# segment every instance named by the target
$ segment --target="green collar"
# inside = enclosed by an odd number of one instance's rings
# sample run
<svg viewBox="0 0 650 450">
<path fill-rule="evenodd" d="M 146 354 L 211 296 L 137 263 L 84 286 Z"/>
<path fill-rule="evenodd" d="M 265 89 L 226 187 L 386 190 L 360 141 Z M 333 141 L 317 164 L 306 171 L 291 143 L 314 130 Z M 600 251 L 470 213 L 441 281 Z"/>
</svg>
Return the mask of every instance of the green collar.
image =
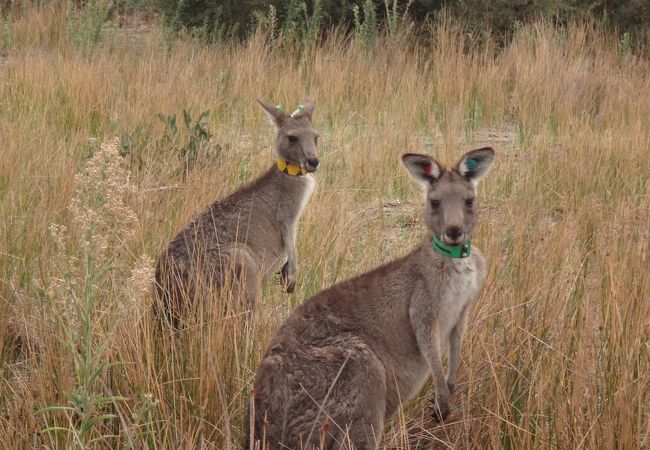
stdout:
<svg viewBox="0 0 650 450">
<path fill-rule="evenodd" d="M 470 256 L 471 250 L 471 243 L 468 239 L 465 244 L 452 246 L 445 244 L 438 239 L 434 234 L 432 238 L 433 247 L 436 251 L 445 256 L 452 258 L 464 258 Z"/>
</svg>

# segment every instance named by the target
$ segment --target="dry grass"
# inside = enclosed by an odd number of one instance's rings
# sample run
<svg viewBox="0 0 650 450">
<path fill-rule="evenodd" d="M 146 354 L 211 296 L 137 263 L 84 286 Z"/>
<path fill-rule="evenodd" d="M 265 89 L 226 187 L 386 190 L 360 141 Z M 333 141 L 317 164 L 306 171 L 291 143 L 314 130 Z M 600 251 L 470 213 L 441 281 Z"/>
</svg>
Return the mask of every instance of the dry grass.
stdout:
<svg viewBox="0 0 650 450">
<path fill-rule="evenodd" d="M 321 289 L 409 251 L 422 237 L 417 189 L 398 163 L 398 155 L 406 150 L 432 153 L 447 162 L 474 145 L 492 144 L 499 153 L 494 168 L 480 189 L 482 214 L 475 241 L 492 263 L 485 291 L 475 308 L 462 350 L 463 361 L 451 421 L 436 428 L 428 418 L 425 393 L 387 427 L 385 444 L 391 448 L 650 448 L 650 252 L 650 133 L 650 63 L 619 52 L 616 45 L 586 26 L 575 26 L 562 33 L 542 23 L 523 29 L 512 44 L 497 54 L 489 47 L 464 52 L 463 36 L 448 23 L 440 22 L 432 33 L 435 42 L 429 49 L 380 43 L 370 52 L 336 39 L 301 54 L 267 50 L 260 35 L 241 45 L 223 44 L 207 48 L 187 39 L 170 40 L 156 25 L 136 42 L 111 35 L 96 49 L 81 51 L 68 44 L 65 11 L 35 8 L 7 25 L 8 59 L 0 68 L 0 371 L 0 447 L 238 448 L 243 440 L 243 424 L 253 372 L 271 335 L 294 306 Z M 254 101 L 257 96 L 290 106 L 305 96 L 316 100 L 315 124 L 322 134 L 318 188 L 304 215 L 298 239 L 300 266 L 297 294 L 285 295 L 278 286 L 266 285 L 263 303 L 251 325 L 235 315 L 189 329 L 172 340 L 158 334 L 149 313 L 151 297 L 141 289 L 150 278 L 151 262 L 180 227 L 207 204 L 254 177 L 272 163 L 273 133 Z M 201 140 L 191 168 L 180 154 L 192 135 L 179 124 L 179 135 L 170 138 L 156 114 L 180 115 L 184 107 L 196 115 L 207 109 L 211 141 Z M 132 136 L 128 155 L 122 158 L 109 143 L 123 132 Z"/>
</svg>

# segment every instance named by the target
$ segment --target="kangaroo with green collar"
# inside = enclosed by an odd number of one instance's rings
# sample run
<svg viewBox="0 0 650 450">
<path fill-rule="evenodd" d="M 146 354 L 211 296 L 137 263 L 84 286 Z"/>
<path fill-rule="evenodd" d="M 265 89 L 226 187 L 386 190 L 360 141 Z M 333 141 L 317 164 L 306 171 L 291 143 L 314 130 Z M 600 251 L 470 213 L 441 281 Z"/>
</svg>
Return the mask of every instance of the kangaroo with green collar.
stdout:
<svg viewBox="0 0 650 450">
<path fill-rule="evenodd" d="M 434 419 L 444 420 L 450 411 L 449 396 L 455 387 L 460 358 L 460 348 L 470 307 L 481 293 L 486 275 L 486 262 L 481 252 L 469 244 L 477 218 L 474 201 L 476 184 L 486 173 L 494 157 L 492 148 L 482 148 L 465 154 L 452 169 L 447 169 L 429 156 L 408 153 L 402 157 L 404 165 L 425 190 L 424 214 L 428 232 L 423 242 L 406 256 L 318 293 L 296 309 L 275 335 L 256 373 L 249 414 L 248 442 L 263 440 L 268 449 L 301 448 L 348 448 L 350 443 L 357 449 L 378 449 L 385 421 L 395 414 L 401 404 L 408 402 L 417 394 L 429 376 L 433 376 L 435 388 Z M 449 347 L 448 374 L 444 373 L 441 355 Z"/>
<path fill-rule="evenodd" d="M 313 174 L 319 166 L 317 151 L 318 132 L 312 127 L 313 102 L 307 100 L 302 103 L 294 113 L 288 114 L 280 108 L 258 100 L 277 128 L 276 150 L 279 159 L 260 177 L 233 193 L 209 206 L 207 210 L 187 224 L 171 242 L 159 258 L 156 267 L 156 285 L 163 313 L 175 323 L 183 311 L 197 299 L 198 292 L 212 294 L 227 286 L 231 289 L 233 298 L 239 297 L 246 307 L 252 308 L 259 295 L 263 280 L 281 268 L 281 280 L 288 293 L 294 290 L 298 265 L 295 244 L 297 223 L 314 189 L 315 181 Z"/>
</svg>

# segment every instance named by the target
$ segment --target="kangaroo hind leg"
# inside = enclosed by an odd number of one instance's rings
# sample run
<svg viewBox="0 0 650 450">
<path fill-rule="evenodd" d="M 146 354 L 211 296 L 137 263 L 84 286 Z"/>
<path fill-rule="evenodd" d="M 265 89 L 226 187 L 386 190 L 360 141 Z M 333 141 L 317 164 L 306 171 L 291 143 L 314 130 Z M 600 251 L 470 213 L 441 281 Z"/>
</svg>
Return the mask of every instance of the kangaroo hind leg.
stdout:
<svg viewBox="0 0 650 450">
<path fill-rule="evenodd" d="M 227 278 L 223 284 L 227 289 L 230 299 L 229 304 L 235 306 L 242 307 L 248 309 L 254 308 L 260 295 L 262 281 L 259 266 L 256 261 L 246 248 L 236 247 L 229 250 L 222 260 L 222 269 Z"/>
</svg>

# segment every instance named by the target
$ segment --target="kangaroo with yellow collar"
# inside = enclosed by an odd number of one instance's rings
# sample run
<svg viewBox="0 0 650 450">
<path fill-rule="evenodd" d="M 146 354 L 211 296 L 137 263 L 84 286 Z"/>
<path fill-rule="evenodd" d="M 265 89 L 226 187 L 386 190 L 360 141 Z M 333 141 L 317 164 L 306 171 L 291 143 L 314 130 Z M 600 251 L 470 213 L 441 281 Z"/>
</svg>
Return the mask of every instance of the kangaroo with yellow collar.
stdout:
<svg viewBox="0 0 650 450">
<path fill-rule="evenodd" d="M 297 222 L 313 191 L 315 182 L 313 174 L 319 166 L 317 147 L 318 132 L 312 127 L 311 119 L 315 107 L 313 102 L 306 100 L 291 115 L 279 108 L 258 100 L 269 117 L 277 127 L 276 150 L 278 159 L 268 171 L 252 182 L 226 197 L 213 203 L 207 210 L 187 224 L 171 242 L 159 258 L 156 267 L 157 291 L 166 315 L 176 324 L 181 313 L 198 295 L 197 289 L 215 292 L 227 286 L 231 290 L 233 298 L 239 297 L 247 307 L 253 307 L 265 278 L 281 268 L 281 280 L 287 292 L 293 292 L 296 282 L 297 260 L 295 243 Z"/>
</svg>

